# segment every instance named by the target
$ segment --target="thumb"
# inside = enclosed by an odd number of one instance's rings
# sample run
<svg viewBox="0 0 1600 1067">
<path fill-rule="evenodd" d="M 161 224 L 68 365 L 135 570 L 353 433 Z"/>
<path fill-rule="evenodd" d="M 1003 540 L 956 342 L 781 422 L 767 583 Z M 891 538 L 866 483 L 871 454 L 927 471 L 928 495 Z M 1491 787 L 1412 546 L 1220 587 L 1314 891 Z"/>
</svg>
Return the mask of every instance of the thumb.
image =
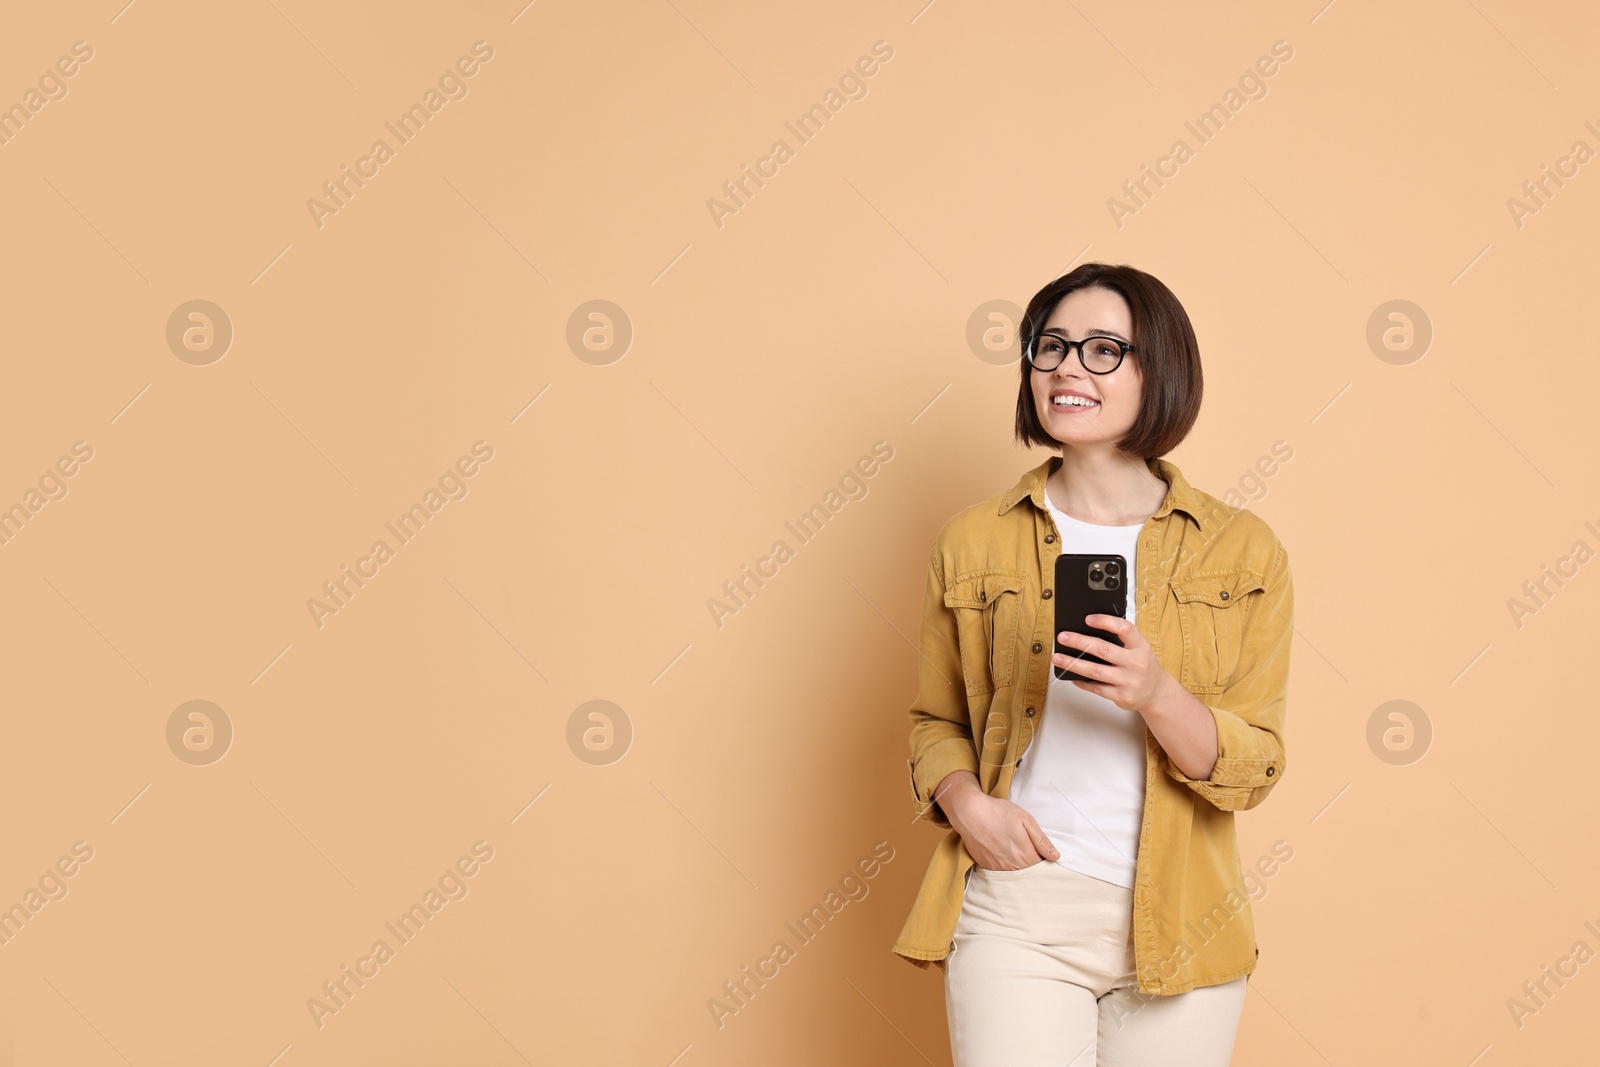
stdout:
<svg viewBox="0 0 1600 1067">
<path fill-rule="evenodd" d="M 1060 858 L 1059 852 L 1053 844 L 1040 828 L 1032 815 L 1028 814 L 1025 820 L 1025 827 L 1032 842 L 1037 852 L 1046 859 L 1053 862 Z"/>
</svg>

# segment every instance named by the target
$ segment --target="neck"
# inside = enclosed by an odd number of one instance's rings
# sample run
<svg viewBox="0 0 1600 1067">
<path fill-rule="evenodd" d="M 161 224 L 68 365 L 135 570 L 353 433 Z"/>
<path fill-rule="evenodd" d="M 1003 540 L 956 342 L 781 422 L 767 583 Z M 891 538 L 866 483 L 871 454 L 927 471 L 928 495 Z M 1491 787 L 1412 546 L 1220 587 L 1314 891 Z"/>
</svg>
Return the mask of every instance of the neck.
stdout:
<svg viewBox="0 0 1600 1067">
<path fill-rule="evenodd" d="M 1118 452 L 1081 453 L 1068 449 L 1063 452 L 1046 481 L 1046 494 L 1059 510 L 1080 521 L 1102 525 L 1131 525 L 1145 521 L 1159 509 L 1168 491 L 1168 484 L 1153 472 L 1145 460 Z"/>
</svg>

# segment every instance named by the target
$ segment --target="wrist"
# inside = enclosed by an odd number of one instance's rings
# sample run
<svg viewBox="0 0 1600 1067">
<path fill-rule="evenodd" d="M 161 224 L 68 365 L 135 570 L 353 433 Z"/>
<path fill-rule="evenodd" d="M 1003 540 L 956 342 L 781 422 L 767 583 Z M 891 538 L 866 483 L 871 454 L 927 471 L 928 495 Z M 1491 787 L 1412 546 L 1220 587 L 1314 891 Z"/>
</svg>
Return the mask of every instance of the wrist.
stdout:
<svg viewBox="0 0 1600 1067">
<path fill-rule="evenodd" d="M 974 796 L 984 796 L 979 780 L 972 771 L 955 771 L 946 776 L 935 789 L 933 799 L 943 810 L 947 818 L 953 821 L 961 816 L 969 805 Z"/>
<path fill-rule="evenodd" d="M 1157 718 L 1169 710 L 1178 691 L 1187 692 L 1172 674 L 1163 669 L 1157 679 L 1151 696 L 1144 706 L 1139 709 L 1139 714 L 1146 719 Z"/>
</svg>

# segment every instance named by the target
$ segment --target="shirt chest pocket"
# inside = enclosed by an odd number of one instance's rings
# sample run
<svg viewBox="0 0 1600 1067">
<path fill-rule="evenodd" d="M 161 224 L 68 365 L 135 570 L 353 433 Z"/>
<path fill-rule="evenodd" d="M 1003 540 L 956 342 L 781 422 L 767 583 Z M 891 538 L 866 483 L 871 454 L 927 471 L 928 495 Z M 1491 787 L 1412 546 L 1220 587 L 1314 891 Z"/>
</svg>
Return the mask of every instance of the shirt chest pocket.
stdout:
<svg viewBox="0 0 1600 1067">
<path fill-rule="evenodd" d="M 955 616 L 966 691 L 970 695 L 988 693 L 1013 683 L 1015 662 L 1025 576 L 1018 572 L 991 570 L 959 575 L 947 585 L 944 602 Z"/>
<path fill-rule="evenodd" d="M 1259 599 L 1264 584 L 1261 572 L 1240 567 L 1171 581 L 1183 636 L 1183 660 L 1180 682 L 1195 695 L 1219 694 L 1231 683 L 1239 663 L 1246 621 Z"/>
</svg>

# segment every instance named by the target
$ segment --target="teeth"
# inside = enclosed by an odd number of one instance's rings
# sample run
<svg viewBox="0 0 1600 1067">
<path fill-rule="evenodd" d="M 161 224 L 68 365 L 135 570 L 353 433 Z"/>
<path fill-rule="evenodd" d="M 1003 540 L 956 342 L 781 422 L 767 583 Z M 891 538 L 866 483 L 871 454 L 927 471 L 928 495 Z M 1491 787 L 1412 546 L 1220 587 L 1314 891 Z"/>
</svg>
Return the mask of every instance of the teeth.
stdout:
<svg viewBox="0 0 1600 1067">
<path fill-rule="evenodd" d="M 1081 407 L 1094 406 L 1097 402 L 1082 397 L 1074 396 L 1058 396 L 1052 401 L 1058 406 L 1074 406 Z"/>
</svg>

